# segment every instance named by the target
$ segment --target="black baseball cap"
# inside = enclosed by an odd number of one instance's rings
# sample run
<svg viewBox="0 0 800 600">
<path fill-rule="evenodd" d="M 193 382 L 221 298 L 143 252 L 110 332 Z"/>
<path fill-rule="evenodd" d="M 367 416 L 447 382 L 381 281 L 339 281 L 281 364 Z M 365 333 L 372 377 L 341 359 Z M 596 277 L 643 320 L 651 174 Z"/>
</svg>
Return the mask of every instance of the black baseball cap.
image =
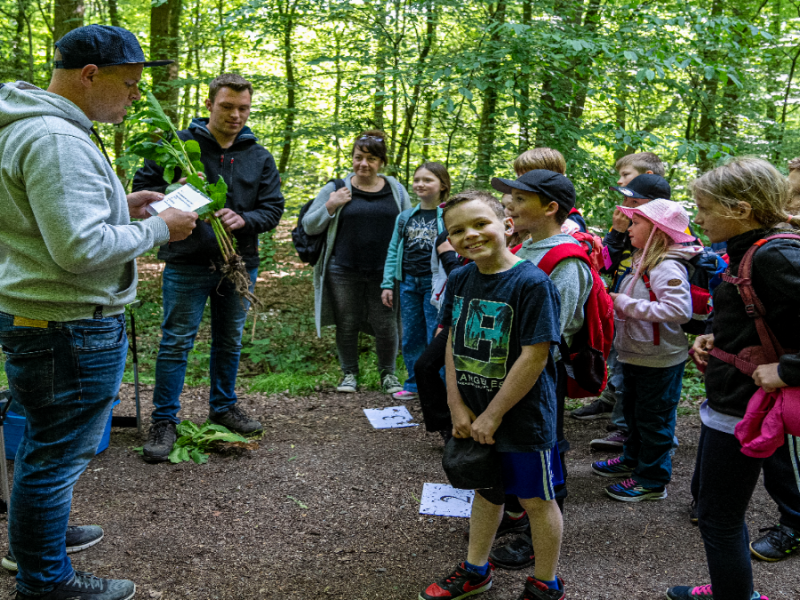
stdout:
<svg viewBox="0 0 800 600">
<path fill-rule="evenodd" d="M 574 208 L 576 199 L 575 189 L 571 181 L 565 176 L 557 172 L 541 169 L 535 169 L 525 173 L 515 180 L 493 178 L 491 184 L 494 189 L 505 194 L 510 194 L 512 189 L 536 193 L 550 201 L 554 201 L 562 207 L 568 210 Z"/>
<path fill-rule="evenodd" d="M 61 60 L 55 60 L 54 67 L 58 69 L 82 69 L 85 65 L 93 64 L 99 67 L 143 63 L 144 67 L 166 66 L 173 63 L 173 60 L 146 61 L 141 47 L 135 35 L 126 29 L 118 27 L 93 24 L 75 29 L 64 35 L 55 45 L 61 53 Z"/>
<path fill-rule="evenodd" d="M 671 195 L 671 189 L 669 184 L 663 177 L 653 174 L 643 174 L 633 178 L 626 187 L 616 186 L 612 186 L 608 189 L 618 191 L 627 197 L 653 200 L 654 199 L 665 199 L 669 200 Z"/>
</svg>

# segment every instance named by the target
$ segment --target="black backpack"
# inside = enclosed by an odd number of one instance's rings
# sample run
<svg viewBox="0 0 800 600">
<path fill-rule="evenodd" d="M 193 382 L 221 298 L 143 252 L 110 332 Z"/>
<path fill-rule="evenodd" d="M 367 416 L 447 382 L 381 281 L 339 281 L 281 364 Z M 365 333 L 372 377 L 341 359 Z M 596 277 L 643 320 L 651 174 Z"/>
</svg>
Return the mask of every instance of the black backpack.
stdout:
<svg viewBox="0 0 800 600">
<path fill-rule="evenodd" d="M 311 206 L 314 200 L 312 199 L 301 208 L 298 218 L 297 225 L 291 232 L 293 244 L 300 259 L 305 263 L 315 266 L 323 254 L 327 235 L 327 230 L 317 235 L 309 235 L 305 230 L 302 223 L 304 217 Z M 334 179 L 327 182 L 334 181 L 335 192 L 345 186 L 344 180 L 340 179 Z"/>
</svg>

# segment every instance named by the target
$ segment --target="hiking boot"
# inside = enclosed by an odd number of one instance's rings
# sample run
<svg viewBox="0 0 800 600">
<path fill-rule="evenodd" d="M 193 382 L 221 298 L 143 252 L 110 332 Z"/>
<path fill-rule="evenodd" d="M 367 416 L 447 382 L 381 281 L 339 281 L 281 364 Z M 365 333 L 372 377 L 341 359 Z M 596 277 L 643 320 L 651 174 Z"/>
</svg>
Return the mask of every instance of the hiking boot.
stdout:
<svg viewBox="0 0 800 600">
<path fill-rule="evenodd" d="M 345 373 L 342 380 L 337 387 L 337 392 L 346 393 L 355 393 L 357 390 L 357 379 L 355 374 L 349 373 Z"/>
<path fill-rule="evenodd" d="M 525 512 L 518 517 L 511 517 L 508 512 L 504 511 L 502 519 L 497 531 L 496 537 L 500 537 L 512 533 L 524 533 L 530 531 L 530 522 L 527 513 Z"/>
<path fill-rule="evenodd" d="M 750 543 L 750 550 L 753 556 L 761 560 L 771 562 L 776 562 L 787 558 L 800 547 L 800 531 L 799 531 L 780 524 L 773 527 L 759 529 L 761 533 L 768 532 L 756 541 Z"/>
<path fill-rule="evenodd" d="M 104 533 L 101 527 L 94 525 L 88 526 L 68 526 L 65 538 L 66 550 L 67 554 L 75 553 L 86 549 L 100 542 L 104 538 Z M 18 570 L 17 564 L 10 550 L 0 563 L 4 569 L 14 572 Z"/>
<path fill-rule="evenodd" d="M 531 538 L 529 534 L 523 534 L 516 537 L 509 543 L 504 546 L 495 549 L 490 552 L 489 559 L 493 566 L 503 569 L 517 570 L 532 566 L 535 562 L 534 552 Z"/>
<path fill-rule="evenodd" d="M 623 461 L 623 457 L 621 456 L 605 461 L 597 461 L 592 464 L 591 468 L 594 473 L 604 477 L 627 477 L 634 471 L 633 467 L 626 465 Z"/>
<path fill-rule="evenodd" d="M 570 412 L 570 416 L 579 420 L 593 420 L 601 418 L 607 418 L 611 416 L 613 405 L 610 405 L 601 398 L 598 398 L 588 405 L 579 408 Z"/>
<path fill-rule="evenodd" d="M 667 498 L 667 493 L 666 486 L 654 487 L 648 487 L 638 484 L 632 477 L 621 482 L 607 486 L 605 489 L 607 495 L 613 499 L 625 502 L 637 502 L 651 500 L 662 500 Z"/>
<path fill-rule="evenodd" d="M 17 591 L 16 599 L 20 600 L 129 600 L 134 598 L 136 587 L 132 581 L 126 580 L 104 579 L 93 576 L 92 573 L 76 571 L 72 578 L 59 584 L 51 591 L 43 595 L 29 596 Z"/>
<path fill-rule="evenodd" d="M 463 562 L 456 567 L 453 573 L 439 581 L 432 584 L 419 594 L 419 600 L 455 600 L 478 594 L 488 590 L 492 587 L 492 573 L 490 567 L 485 575 L 474 573 L 466 569 Z"/>
<path fill-rule="evenodd" d="M 527 580 L 522 594 L 518 600 L 564 600 L 566 597 L 564 590 L 564 584 L 561 578 L 557 576 L 557 581 L 560 588 L 559 590 L 550 589 L 542 582 L 534 578 L 529 576 Z"/>
<path fill-rule="evenodd" d="M 163 420 L 153 423 L 150 428 L 147 441 L 143 447 L 143 458 L 145 462 L 152 463 L 158 463 L 168 461 L 170 453 L 177 438 L 176 425 L 170 421 Z"/>
<path fill-rule="evenodd" d="M 224 413 L 217 413 L 211 408 L 209 412 L 209 421 L 216 424 L 221 425 L 238 434 L 245 435 L 259 433 L 264 430 L 262 424 L 257 420 L 250 417 L 241 409 L 236 405 L 234 405 Z"/>
<path fill-rule="evenodd" d="M 403 391 L 403 388 L 396 376 L 393 374 L 384 374 L 381 379 L 382 391 L 387 394 L 394 394 Z"/>
<path fill-rule="evenodd" d="M 689 519 L 691 524 L 697 526 L 699 522 L 698 510 L 696 501 L 692 501 L 691 506 L 690 504 Z"/>
<path fill-rule="evenodd" d="M 623 447 L 629 436 L 628 432 L 624 430 L 618 429 L 604 438 L 595 439 L 590 442 L 590 447 L 595 450 L 612 451 L 620 451 Z"/>
<path fill-rule="evenodd" d="M 681 586 L 672 587 L 667 590 L 666 594 L 667 600 L 713 600 L 712 585 L 707 585 L 695 587 Z M 750 600 L 769 600 L 766 596 L 762 595 L 758 592 L 754 591 L 751 596 Z"/>
</svg>

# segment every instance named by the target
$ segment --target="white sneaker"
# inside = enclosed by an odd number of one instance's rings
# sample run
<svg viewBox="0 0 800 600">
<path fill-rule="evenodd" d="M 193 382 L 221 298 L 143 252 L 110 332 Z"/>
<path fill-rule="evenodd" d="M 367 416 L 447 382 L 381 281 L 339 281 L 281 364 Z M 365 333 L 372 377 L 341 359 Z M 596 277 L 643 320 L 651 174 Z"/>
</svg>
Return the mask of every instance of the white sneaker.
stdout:
<svg viewBox="0 0 800 600">
<path fill-rule="evenodd" d="M 394 394 L 403 391 L 403 388 L 396 376 L 393 374 L 387 374 L 383 376 L 381 381 L 382 385 L 383 392 L 389 394 Z"/>
<path fill-rule="evenodd" d="M 337 387 L 337 392 L 350 393 L 355 393 L 357 390 L 357 380 L 355 375 L 351 373 L 346 373 L 341 381 Z"/>
</svg>

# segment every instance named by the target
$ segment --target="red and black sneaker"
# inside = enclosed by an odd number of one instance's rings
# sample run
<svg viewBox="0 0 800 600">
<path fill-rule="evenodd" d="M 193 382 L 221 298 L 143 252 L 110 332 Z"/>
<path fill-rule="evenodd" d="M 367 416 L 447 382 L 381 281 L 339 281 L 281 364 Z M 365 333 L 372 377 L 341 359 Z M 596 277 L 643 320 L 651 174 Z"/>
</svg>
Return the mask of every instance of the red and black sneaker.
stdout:
<svg viewBox="0 0 800 600">
<path fill-rule="evenodd" d="M 527 580 L 522 594 L 518 600 L 565 600 L 566 596 L 564 590 L 564 581 L 559 577 L 557 579 L 560 589 L 556 590 L 548 588 L 546 584 L 534 578 L 529 576 Z"/>
<path fill-rule="evenodd" d="M 455 600 L 475 595 L 488 590 L 492 587 L 492 573 L 490 568 L 485 576 L 466 570 L 464 563 L 460 563 L 456 568 L 454 572 L 447 577 L 431 585 L 419 595 L 419 600 Z"/>
</svg>

